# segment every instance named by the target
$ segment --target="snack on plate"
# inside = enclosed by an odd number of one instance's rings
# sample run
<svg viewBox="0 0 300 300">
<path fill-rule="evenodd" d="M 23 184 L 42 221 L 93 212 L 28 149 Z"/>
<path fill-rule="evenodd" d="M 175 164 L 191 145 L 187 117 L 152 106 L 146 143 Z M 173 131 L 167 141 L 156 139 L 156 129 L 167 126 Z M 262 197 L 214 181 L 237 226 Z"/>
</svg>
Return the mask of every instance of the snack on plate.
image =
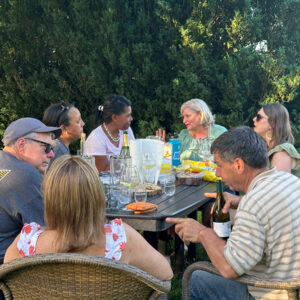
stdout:
<svg viewBox="0 0 300 300">
<path fill-rule="evenodd" d="M 141 188 L 146 190 L 147 191 L 147 195 L 148 197 L 150 196 L 154 196 L 162 193 L 162 187 L 154 184 L 150 184 L 148 183 L 146 184 L 142 184 L 138 185 L 138 188 Z"/>
<path fill-rule="evenodd" d="M 196 161 L 188 160 L 184 160 L 180 166 L 176 168 L 177 176 L 178 179 L 181 184 L 194 185 L 200 184 L 201 180 L 210 181 L 210 182 L 214 182 L 218 179 L 220 178 L 215 175 L 216 166 L 217 167 L 214 163 L 210 162 Z"/>
<path fill-rule="evenodd" d="M 198 185 L 202 182 L 203 178 L 206 174 L 205 172 L 195 173 L 188 171 L 181 171 L 176 174 L 177 178 L 178 178 L 179 184 L 188 185 Z"/>
<path fill-rule="evenodd" d="M 135 203 L 131 203 L 127 205 L 126 204 L 126 208 L 133 210 L 134 210 L 134 214 L 138 214 L 151 212 L 157 210 L 157 205 L 152 203 L 142 202 L 133 202 Z"/>
</svg>

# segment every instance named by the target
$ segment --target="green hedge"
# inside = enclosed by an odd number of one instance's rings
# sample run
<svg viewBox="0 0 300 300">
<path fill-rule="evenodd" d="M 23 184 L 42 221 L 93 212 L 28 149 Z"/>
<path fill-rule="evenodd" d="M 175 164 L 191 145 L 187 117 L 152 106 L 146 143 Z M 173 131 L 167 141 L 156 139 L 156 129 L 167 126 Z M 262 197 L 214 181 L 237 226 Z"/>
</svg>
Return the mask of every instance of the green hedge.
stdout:
<svg viewBox="0 0 300 300">
<path fill-rule="evenodd" d="M 252 119 L 261 104 L 274 101 L 285 103 L 291 114 L 295 135 L 300 133 L 299 100 L 300 72 L 300 47 L 299 43 L 300 1 L 282 0 L 249 1 L 221 0 L 184 1 L 166 0 L 132 0 L 128 1 L 80 0 L 65 1 L 43 0 L 2 0 L 0 10 L 0 136 L 4 128 L 15 118 L 26 116 L 41 118 L 44 110 L 49 104 L 64 100 L 73 103 L 80 109 L 87 124 L 86 129 L 88 133 L 94 128 L 92 123 L 94 110 L 106 95 L 112 93 L 125 94 L 133 103 L 133 128 L 138 138 L 153 133 L 159 126 L 171 131 L 179 131 L 183 126 L 179 114 L 180 104 L 192 98 L 203 98 L 216 115 L 216 122 L 228 127 L 240 124 L 252 124 Z"/>
</svg>

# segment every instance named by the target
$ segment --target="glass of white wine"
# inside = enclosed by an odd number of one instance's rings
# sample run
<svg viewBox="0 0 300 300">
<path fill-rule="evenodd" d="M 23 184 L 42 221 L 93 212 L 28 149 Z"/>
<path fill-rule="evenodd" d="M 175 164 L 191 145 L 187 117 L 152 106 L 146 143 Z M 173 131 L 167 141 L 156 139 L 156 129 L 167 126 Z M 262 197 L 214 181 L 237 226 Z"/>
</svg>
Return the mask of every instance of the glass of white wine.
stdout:
<svg viewBox="0 0 300 300">
<path fill-rule="evenodd" d="M 124 207 L 119 207 L 123 210 L 129 210 L 125 207 L 129 202 L 130 204 L 131 200 L 135 187 L 137 187 L 140 183 L 140 179 L 138 170 L 136 166 L 129 164 L 131 165 L 124 166 L 122 169 L 120 178 L 120 182 L 122 186 L 126 187 L 129 191 L 130 198 L 129 196 L 127 201 L 123 200 L 125 201 L 120 200 L 120 204 Z M 129 201 L 126 203 L 124 202 Z"/>
<path fill-rule="evenodd" d="M 154 184 L 155 180 L 155 169 L 156 165 L 155 160 L 152 154 L 147 152 L 143 154 L 142 158 L 142 162 L 141 167 L 142 173 L 143 183 L 148 184 L 146 183 Z"/>
</svg>

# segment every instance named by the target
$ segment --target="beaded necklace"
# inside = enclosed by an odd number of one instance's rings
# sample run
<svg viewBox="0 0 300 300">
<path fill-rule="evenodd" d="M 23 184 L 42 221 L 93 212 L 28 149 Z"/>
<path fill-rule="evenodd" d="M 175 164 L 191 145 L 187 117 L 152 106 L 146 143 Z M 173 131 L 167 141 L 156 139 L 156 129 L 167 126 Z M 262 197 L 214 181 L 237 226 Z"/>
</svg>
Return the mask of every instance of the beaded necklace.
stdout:
<svg viewBox="0 0 300 300">
<path fill-rule="evenodd" d="M 103 123 L 103 126 L 106 132 L 113 142 L 119 142 L 120 138 L 120 129 L 118 135 L 116 138 L 114 138 L 108 129 L 105 123 Z"/>
</svg>

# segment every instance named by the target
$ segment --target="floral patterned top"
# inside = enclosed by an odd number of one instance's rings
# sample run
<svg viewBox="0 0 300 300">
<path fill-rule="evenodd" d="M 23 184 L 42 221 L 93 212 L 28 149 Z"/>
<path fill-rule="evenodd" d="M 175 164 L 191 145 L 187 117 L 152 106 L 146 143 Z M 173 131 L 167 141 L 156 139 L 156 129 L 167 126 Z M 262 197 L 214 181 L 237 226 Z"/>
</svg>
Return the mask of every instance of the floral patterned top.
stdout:
<svg viewBox="0 0 300 300">
<path fill-rule="evenodd" d="M 121 257 L 127 241 L 124 225 L 121 219 L 114 219 L 104 226 L 105 228 L 106 240 L 105 257 L 115 260 L 120 260 Z M 19 240 L 17 244 L 18 251 L 21 257 L 32 255 L 36 254 L 36 245 L 39 235 L 45 230 L 37 223 L 33 222 L 29 224 L 25 223 L 22 229 Z"/>
</svg>

